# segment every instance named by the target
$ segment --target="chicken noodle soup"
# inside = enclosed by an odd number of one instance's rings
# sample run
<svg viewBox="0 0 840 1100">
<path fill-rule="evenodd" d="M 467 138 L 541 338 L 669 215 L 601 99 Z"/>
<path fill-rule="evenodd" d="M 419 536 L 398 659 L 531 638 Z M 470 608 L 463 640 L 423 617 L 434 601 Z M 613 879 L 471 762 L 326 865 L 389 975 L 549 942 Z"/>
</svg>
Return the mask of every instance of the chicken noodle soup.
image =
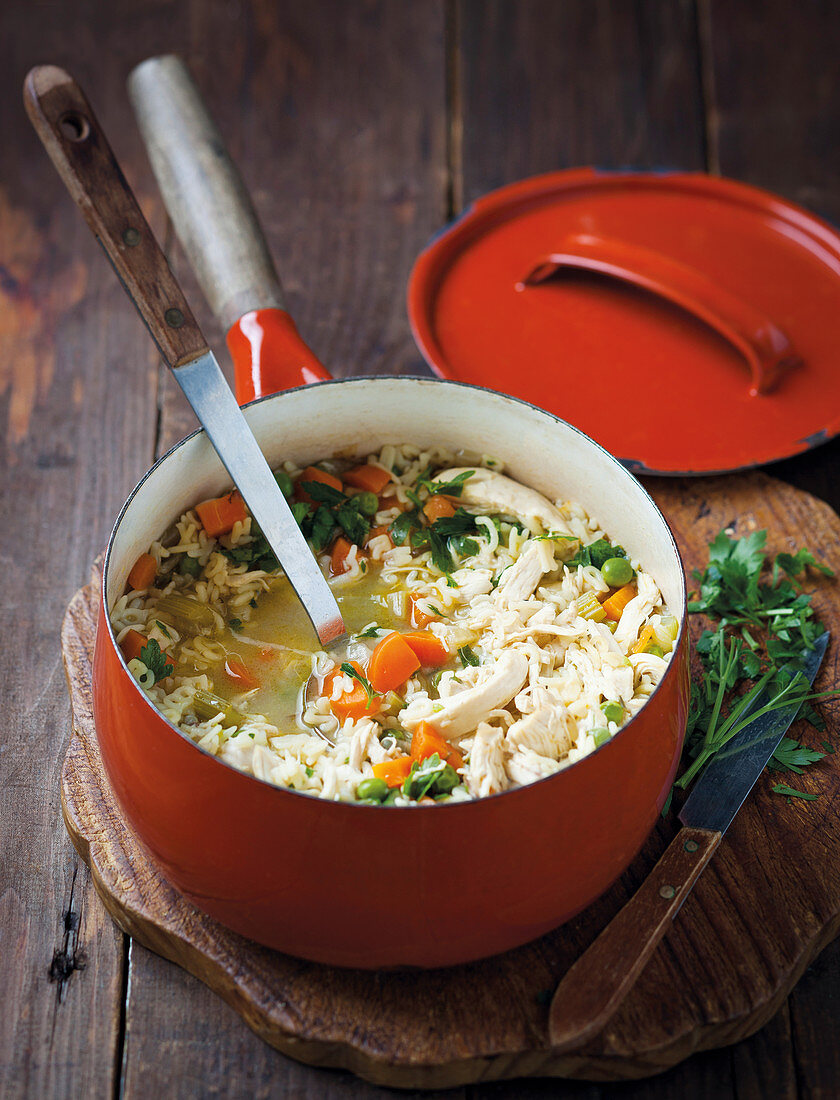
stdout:
<svg viewBox="0 0 840 1100">
<path fill-rule="evenodd" d="M 350 637 L 338 650 L 324 652 L 278 563 L 236 491 L 194 506 L 136 562 L 110 618 L 131 672 L 160 712 L 202 748 L 262 780 L 329 799 L 408 805 L 482 797 L 543 778 L 579 760 L 608 740 L 643 706 L 666 669 L 679 630 L 653 579 L 576 502 L 554 502 L 505 476 L 493 459 L 388 445 L 361 464 L 329 459 L 302 470 L 288 462 L 274 473 L 337 597 Z"/>
</svg>

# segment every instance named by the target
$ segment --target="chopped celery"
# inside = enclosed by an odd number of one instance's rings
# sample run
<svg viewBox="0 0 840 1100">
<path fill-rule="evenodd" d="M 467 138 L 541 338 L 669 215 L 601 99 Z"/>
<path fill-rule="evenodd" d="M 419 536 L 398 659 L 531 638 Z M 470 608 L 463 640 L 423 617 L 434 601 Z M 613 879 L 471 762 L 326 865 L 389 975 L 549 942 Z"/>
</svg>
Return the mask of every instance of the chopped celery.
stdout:
<svg viewBox="0 0 840 1100">
<path fill-rule="evenodd" d="M 577 598 L 577 612 L 579 616 L 598 622 L 603 622 L 606 618 L 606 613 L 597 598 L 594 592 L 589 591 Z"/>
<path fill-rule="evenodd" d="M 205 721 L 212 719 L 221 713 L 223 717 L 222 725 L 226 727 L 240 726 L 245 720 L 245 716 L 228 702 L 209 692 L 197 689 L 193 698 L 193 709 L 198 717 Z"/>
<path fill-rule="evenodd" d="M 609 722 L 621 723 L 624 717 L 625 711 L 624 707 L 620 702 L 610 700 L 601 704 L 601 709 L 604 715 L 605 719 Z"/>
<path fill-rule="evenodd" d="M 223 624 L 221 617 L 210 607 L 193 598 L 177 593 L 172 593 L 161 598 L 155 609 L 161 618 L 175 626 L 184 635 L 190 636 L 203 635 L 215 635 L 221 631 Z"/>
<path fill-rule="evenodd" d="M 596 748 L 600 746 L 610 739 L 610 731 L 604 727 L 597 727 L 590 731 L 592 737 Z"/>
</svg>

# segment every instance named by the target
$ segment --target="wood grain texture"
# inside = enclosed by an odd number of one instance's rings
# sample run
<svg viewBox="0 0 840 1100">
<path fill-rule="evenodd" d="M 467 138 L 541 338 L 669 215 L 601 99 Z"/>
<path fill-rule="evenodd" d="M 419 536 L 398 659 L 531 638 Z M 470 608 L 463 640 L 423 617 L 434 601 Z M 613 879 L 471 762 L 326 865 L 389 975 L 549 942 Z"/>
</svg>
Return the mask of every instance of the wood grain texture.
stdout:
<svg viewBox="0 0 840 1100">
<path fill-rule="evenodd" d="M 623 905 L 663 850 L 663 836 L 676 832 L 672 814 L 617 885 L 577 919 L 532 944 L 485 962 L 439 971 L 372 974 L 318 966 L 265 950 L 227 931 L 185 903 L 161 877 L 122 823 L 101 770 L 87 698 L 96 592 L 88 586 L 71 602 L 63 637 L 75 710 L 74 733 L 61 777 L 65 818 L 77 849 L 91 865 L 96 886 L 113 916 L 136 940 L 198 976 L 238 1011 L 255 1033 L 292 1057 L 324 1067 L 344 1067 L 378 1084 L 436 1088 L 509 1077 L 552 1075 L 614 1081 L 657 1072 L 699 1050 L 729 1043 L 750 1034 L 774 1015 L 808 962 L 840 931 L 840 883 L 836 858 L 840 837 L 835 811 L 840 795 L 840 761 L 830 756 L 796 781 L 821 795 L 814 803 L 782 799 L 770 791 L 774 778 L 764 775 L 630 995 L 603 1031 L 583 1047 L 562 1055 L 549 1048 L 545 999 L 576 956 Z M 792 549 L 805 522 L 810 527 L 814 552 L 829 557 L 840 539 L 840 518 L 812 498 L 760 474 L 707 482 L 655 482 L 653 491 L 675 530 L 687 567 L 701 564 L 708 539 L 730 521 L 739 535 L 768 526 L 772 550 Z M 827 581 L 814 597 L 828 626 L 840 631 L 840 599 Z M 836 680 L 838 651 L 831 648 L 816 686 Z"/>
</svg>

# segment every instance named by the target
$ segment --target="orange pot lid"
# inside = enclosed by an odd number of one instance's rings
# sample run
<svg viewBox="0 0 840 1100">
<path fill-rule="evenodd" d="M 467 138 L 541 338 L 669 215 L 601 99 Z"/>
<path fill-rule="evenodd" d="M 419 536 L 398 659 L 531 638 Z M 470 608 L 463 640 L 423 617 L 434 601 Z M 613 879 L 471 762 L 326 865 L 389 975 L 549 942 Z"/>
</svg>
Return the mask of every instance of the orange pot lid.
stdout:
<svg viewBox="0 0 840 1100">
<path fill-rule="evenodd" d="M 483 385 L 537 404 L 581 428 L 638 473 L 707 474 L 759 465 L 804 451 L 840 433 L 840 233 L 810 213 L 779 197 L 744 184 L 700 174 L 628 174 L 575 169 L 529 178 L 486 195 L 429 245 L 416 262 L 409 285 L 408 308 L 415 339 L 438 375 Z"/>
</svg>

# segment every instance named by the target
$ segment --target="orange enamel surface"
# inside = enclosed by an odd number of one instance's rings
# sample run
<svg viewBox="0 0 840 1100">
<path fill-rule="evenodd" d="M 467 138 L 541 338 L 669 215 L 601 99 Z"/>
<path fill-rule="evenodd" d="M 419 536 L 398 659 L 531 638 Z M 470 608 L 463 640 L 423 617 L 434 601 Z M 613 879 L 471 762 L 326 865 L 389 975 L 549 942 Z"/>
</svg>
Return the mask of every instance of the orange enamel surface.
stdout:
<svg viewBox="0 0 840 1100">
<path fill-rule="evenodd" d="M 149 704 L 120 660 L 101 610 L 94 660 L 94 706 L 100 749 L 112 787 L 129 825 L 157 861 L 165 877 L 199 907 L 237 932 L 285 952 L 330 964 L 368 968 L 448 965 L 497 953 L 541 935 L 589 904 L 623 871 L 652 829 L 675 774 L 687 711 L 688 653 L 685 634 L 656 694 L 629 726 L 601 749 L 569 769 L 536 784 L 478 802 L 435 807 L 426 812 L 328 802 L 274 787 L 220 764 L 171 727 Z M 457 890 L 452 889 L 452 875 L 440 875 L 440 851 L 460 862 Z"/>
<path fill-rule="evenodd" d="M 255 398 L 305 384 L 331 379 L 330 374 L 301 337 L 291 316 L 282 309 L 269 308 L 247 312 L 227 332 L 227 343 L 234 363 L 236 399 L 242 405 Z"/>
<path fill-rule="evenodd" d="M 840 340 L 840 234 L 814 216 L 776 196 L 742 184 L 697 174 L 648 175 L 572 170 L 526 179 L 483 197 L 420 255 L 410 281 L 408 303 L 413 332 L 430 365 L 441 375 L 487 386 L 543 406 L 581 429 L 620 458 L 655 471 L 703 473 L 757 464 L 800 452 L 840 431 L 840 374 L 834 366 Z M 744 358 L 744 333 L 767 360 L 767 393 L 751 393 L 762 380 Z M 785 359 L 787 342 L 801 362 L 778 372 L 769 362 L 775 353 Z M 584 242 L 582 258 L 556 264 L 570 242 Z"/>
</svg>

